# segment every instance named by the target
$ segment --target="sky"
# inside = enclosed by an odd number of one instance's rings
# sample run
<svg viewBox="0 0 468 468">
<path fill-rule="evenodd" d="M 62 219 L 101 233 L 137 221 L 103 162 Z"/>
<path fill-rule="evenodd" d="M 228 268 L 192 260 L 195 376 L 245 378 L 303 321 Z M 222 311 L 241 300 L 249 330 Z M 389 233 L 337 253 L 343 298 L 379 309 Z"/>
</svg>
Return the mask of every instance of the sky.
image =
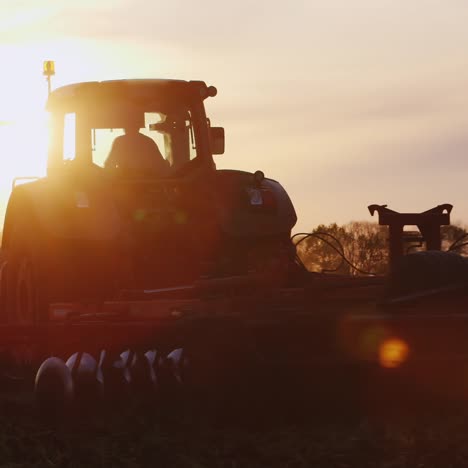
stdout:
<svg viewBox="0 0 468 468">
<path fill-rule="evenodd" d="M 0 0 L 0 138 L 2 163 L 0 173 L 0 205 L 5 203 L 13 175 L 34 175 L 44 170 L 45 124 L 36 118 L 42 115 L 48 88 L 41 73 L 43 59 L 55 60 L 57 74 L 53 81 L 53 87 L 77 81 L 128 78 L 165 78 L 200 79 L 218 87 L 218 97 L 207 101 L 207 109 L 213 124 L 226 127 L 226 154 L 215 157 L 218 167 L 262 172 L 282 183 L 296 207 L 299 220 L 295 231 L 309 230 L 321 223 L 372 220 L 365 207 L 371 203 L 386 204 L 397 211 L 420 212 L 442 203 L 454 204 L 452 220 L 468 224 L 468 52 L 468 1 L 462 0 L 371 0 L 248 1 L 176 0 L 169 2 L 134 0 L 15 0 Z"/>
</svg>

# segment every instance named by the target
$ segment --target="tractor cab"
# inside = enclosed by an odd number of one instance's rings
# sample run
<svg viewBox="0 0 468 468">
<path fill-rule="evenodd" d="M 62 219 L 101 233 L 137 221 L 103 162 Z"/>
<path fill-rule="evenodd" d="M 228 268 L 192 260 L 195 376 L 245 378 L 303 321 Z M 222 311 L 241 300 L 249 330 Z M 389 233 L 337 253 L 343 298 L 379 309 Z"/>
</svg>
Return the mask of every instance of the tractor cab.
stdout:
<svg viewBox="0 0 468 468">
<path fill-rule="evenodd" d="M 50 94 L 46 108 L 50 112 L 52 131 L 48 155 L 48 175 L 60 172 L 65 166 L 102 168 L 124 177 L 143 177 L 150 178 L 173 177 L 188 170 L 192 166 L 214 166 L 212 155 L 224 152 L 224 133 L 222 128 L 211 128 L 204 111 L 203 100 L 216 94 L 216 88 L 206 86 L 205 82 L 189 82 L 173 80 L 124 80 L 118 81 L 77 83 L 60 88 Z M 152 166 L 150 153 L 161 160 Z M 142 154 L 142 148 L 151 148 L 146 158 Z M 119 151 L 117 159 L 111 152 Z M 139 137 L 128 136 L 132 132 Z"/>
</svg>

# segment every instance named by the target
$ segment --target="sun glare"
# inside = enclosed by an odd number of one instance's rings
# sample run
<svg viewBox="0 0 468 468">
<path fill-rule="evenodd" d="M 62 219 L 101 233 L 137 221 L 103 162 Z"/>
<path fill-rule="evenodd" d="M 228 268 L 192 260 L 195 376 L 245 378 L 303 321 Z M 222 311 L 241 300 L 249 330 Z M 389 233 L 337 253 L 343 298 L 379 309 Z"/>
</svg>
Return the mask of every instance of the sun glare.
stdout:
<svg viewBox="0 0 468 468">
<path fill-rule="evenodd" d="M 23 76 L 15 84 L 10 76 L 0 78 L 0 93 L 2 105 L 0 109 L 0 120 L 6 122 L 0 128 L 2 147 L 2 152 L 4 159 L 0 181 L 0 188 L 4 189 L 5 184 L 9 185 L 14 177 L 33 174 L 42 175 L 45 169 L 47 129 L 47 116 L 44 110 L 44 104 L 46 97 L 44 90 L 44 83 L 32 76 L 29 82 Z M 14 74 L 15 70 L 10 70 Z"/>
<path fill-rule="evenodd" d="M 45 174 L 46 168 L 47 139 L 48 135 L 47 122 L 48 117 L 45 108 L 47 97 L 47 84 L 42 72 L 44 60 L 53 59 L 59 64 L 59 77 L 52 79 L 52 88 L 69 82 L 86 80 L 90 69 L 96 62 L 92 53 L 84 60 L 89 50 L 77 40 L 62 40 L 54 42 L 13 44 L 0 46 L 0 53 L 4 63 L 9 64 L 3 71 L 0 81 L 0 137 L 4 161 L 0 178 L 0 199 L 7 198 L 14 178 L 22 176 L 41 176 Z M 96 71 L 101 72 L 97 66 Z M 83 63 L 88 64 L 83 68 Z"/>
</svg>

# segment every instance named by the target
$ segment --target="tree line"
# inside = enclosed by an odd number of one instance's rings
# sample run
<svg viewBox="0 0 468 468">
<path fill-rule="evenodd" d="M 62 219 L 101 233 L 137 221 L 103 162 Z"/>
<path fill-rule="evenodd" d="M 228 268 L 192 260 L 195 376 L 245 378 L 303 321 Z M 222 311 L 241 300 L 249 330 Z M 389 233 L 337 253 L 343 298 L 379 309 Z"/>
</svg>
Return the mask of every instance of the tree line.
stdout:
<svg viewBox="0 0 468 468">
<path fill-rule="evenodd" d="M 383 274 L 387 273 L 388 267 L 388 227 L 365 221 L 353 221 L 343 225 L 335 223 L 327 225 L 320 224 L 313 229 L 309 235 L 297 234 L 293 239 L 297 247 L 298 256 L 308 271 L 325 272 L 348 275 Z M 468 246 L 464 243 L 468 241 L 466 229 L 460 223 L 441 227 L 442 243 L 442 250 L 453 250 L 463 255 L 468 255 Z M 409 227 L 407 234 L 408 238 L 414 237 L 414 241 L 409 241 L 406 245 L 406 253 L 410 253 L 425 250 L 425 244 L 418 239 L 416 228 Z"/>
</svg>

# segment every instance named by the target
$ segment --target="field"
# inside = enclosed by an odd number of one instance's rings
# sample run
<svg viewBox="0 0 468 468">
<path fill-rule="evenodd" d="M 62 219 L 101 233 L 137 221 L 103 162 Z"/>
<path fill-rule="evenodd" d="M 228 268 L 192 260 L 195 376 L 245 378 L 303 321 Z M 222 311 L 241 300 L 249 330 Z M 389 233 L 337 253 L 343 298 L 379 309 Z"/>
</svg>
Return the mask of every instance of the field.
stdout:
<svg viewBox="0 0 468 468">
<path fill-rule="evenodd" d="M 113 408 L 88 408 L 80 417 L 52 423 L 39 419 L 31 400 L 10 395 L 2 399 L 1 407 L 0 454 L 0 466 L 5 467 L 80 467 L 89 466 L 136 467 L 143 466 L 166 467 L 312 467 L 428 467 L 463 467 L 468 465 L 468 412 L 461 403 L 454 406 L 439 401 L 436 405 L 395 404 L 388 406 L 379 402 L 379 407 L 360 407 L 338 406 L 329 401 L 325 404 L 318 402 L 303 409 L 292 403 L 289 407 L 257 404 L 233 407 L 229 405 L 180 407 L 165 411 L 149 409 L 131 401 Z"/>
</svg>

